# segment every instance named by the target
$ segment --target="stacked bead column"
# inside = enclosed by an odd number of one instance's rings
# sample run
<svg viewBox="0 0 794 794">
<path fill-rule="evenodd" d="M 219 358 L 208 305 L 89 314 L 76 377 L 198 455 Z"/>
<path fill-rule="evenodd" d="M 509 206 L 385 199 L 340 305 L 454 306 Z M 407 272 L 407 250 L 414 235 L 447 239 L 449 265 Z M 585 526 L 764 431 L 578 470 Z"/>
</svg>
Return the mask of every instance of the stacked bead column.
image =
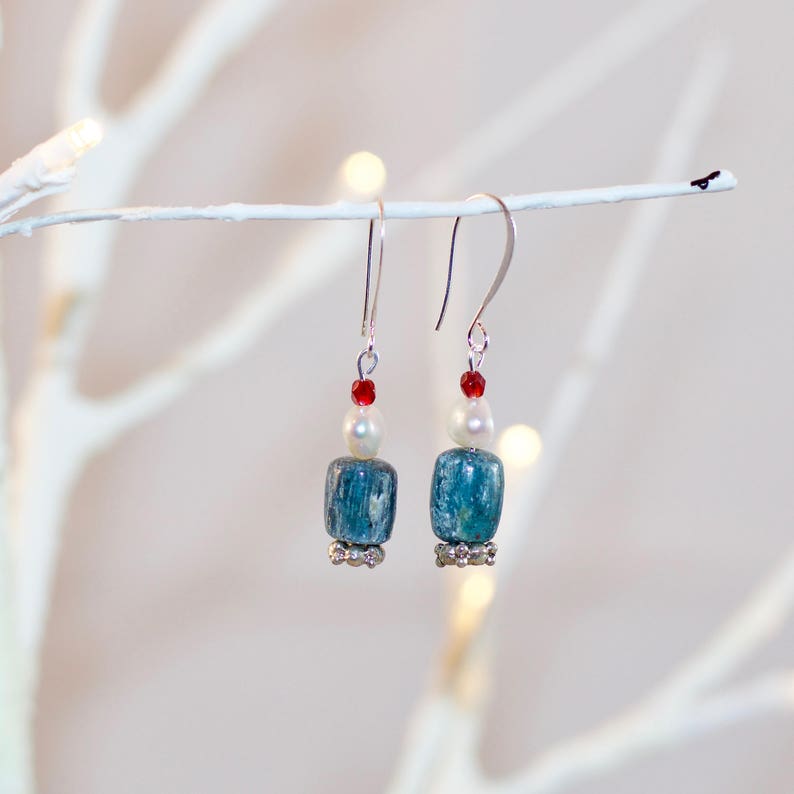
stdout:
<svg viewBox="0 0 794 794">
<path fill-rule="evenodd" d="M 441 453 L 436 460 L 432 479 L 430 501 L 431 522 L 434 533 L 442 541 L 435 548 L 437 566 L 493 565 L 497 548 L 492 539 L 498 527 L 502 509 L 504 489 L 504 471 L 501 459 L 482 448 L 491 442 L 495 430 L 490 407 L 484 395 L 486 379 L 472 367 L 460 377 L 462 395 L 453 407 L 447 426 L 449 436 L 460 446 Z"/>
<path fill-rule="evenodd" d="M 494 565 L 497 546 L 492 540 L 500 521 L 504 492 L 504 471 L 501 459 L 483 449 L 492 441 L 494 429 L 492 414 L 484 395 L 486 382 L 480 371 L 490 340 L 481 317 L 503 281 L 512 260 L 516 231 L 514 219 L 502 199 L 492 194 L 482 193 L 468 197 L 467 201 L 486 198 L 494 201 L 504 214 L 507 235 L 505 247 L 500 266 L 468 329 L 467 335 L 469 368 L 459 379 L 463 395 L 453 408 L 447 426 L 449 436 L 461 447 L 444 451 L 436 460 L 431 486 L 430 507 L 432 529 L 441 542 L 435 546 L 436 564 L 440 566 Z M 453 227 L 445 295 L 436 327 L 438 332 L 444 319 L 451 288 L 456 237 L 461 217 L 457 217 Z"/>
<path fill-rule="evenodd" d="M 359 370 L 360 378 L 352 384 L 351 395 L 354 405 L 344 417 L 343 434 L 351 456 L 336 458 L 328 466 L 325 489 L 325 524 L 328 534 L 335 539 L 329 546 L 328 552 L 331 562 L 337 565 L 345 563 L 355 567 L 365 565 L 371 569 L 383 561 L 385 554 L 382 544 L 389 540 L 392 532 L 396 510 L 397 474 L 391 465 L 377 457 L 385 432 L 383 416 L 375 405 L 375 384 Z"/>
</svg>

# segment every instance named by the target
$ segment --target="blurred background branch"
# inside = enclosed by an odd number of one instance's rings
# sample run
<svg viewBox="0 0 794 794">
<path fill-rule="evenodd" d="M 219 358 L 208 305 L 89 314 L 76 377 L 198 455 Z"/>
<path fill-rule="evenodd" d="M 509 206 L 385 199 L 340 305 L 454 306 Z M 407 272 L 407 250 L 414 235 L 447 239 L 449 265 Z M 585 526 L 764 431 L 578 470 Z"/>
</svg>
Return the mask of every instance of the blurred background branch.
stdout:
<svg viewBox="0 0 794 794">
<path fill-rule="evenodd" d="M 513 497 L 505 508 L 500 528 L 500 540 L 512 549 L 521 548 L 533 526 L 544 497 L 552 483 L 590 397 L 596 381 L 615 344 L 623 322 L 628 313 L 651 252 L 662 231 L 670 209 L 667 202 L 637 205 L 610 265 L 601 292 L 572 359 L 554 393 L 546 419 L 539 428 L 544 450 L 535 466 L 511 466 L 510 458 L 506 458 L 506 480 Z M 482 645 L 495 642 L 486 621 L 494 599 L 487 599 L 474 627 L 466 625 L 464 637 L 458 636 L 460 621 L 455 615 L 471 613 L 470 593 L 475 580 L 494 579 L 494 584 L 484 585 L 492 594 L 508 580 L 520 555 L 514 554 L 495 569 L 475 572 L 461 583 L 453 599 L 447 647 L 461 647 L 453 656 L 442 655 L 442 663 L 454 657 L 454 667 L 441 672 L 445 685 L 427 696 L 415 718 L 392 791 L 401 792 L 480 790 L 473 782 L 482 778 L 482 773 L 473 771 L 486 703 L 488 663 L 493 651 L 485 652 Z M 703 127 L 717 99 L 727 71 L 728 53 L 724 46 L 710 45 L 700 54 L 664 133 L 651 179 L 658 179 L 660 174 L 686 169 Z M 537 788 L 530 772 L 512 790 L 557 791 L 553 786 Z M 469 680 L 478 681 L 479 698 L 473 696 Z M 564 757 L 574 766 L 579 763 L 573 753 Z M 425 762 L 425 771 L 418 775 L 415 765 Z M 553 780 L 566 780 L 564 769 Z M 587 752 L 599 752 L 588 745 Z"/>
</svg>

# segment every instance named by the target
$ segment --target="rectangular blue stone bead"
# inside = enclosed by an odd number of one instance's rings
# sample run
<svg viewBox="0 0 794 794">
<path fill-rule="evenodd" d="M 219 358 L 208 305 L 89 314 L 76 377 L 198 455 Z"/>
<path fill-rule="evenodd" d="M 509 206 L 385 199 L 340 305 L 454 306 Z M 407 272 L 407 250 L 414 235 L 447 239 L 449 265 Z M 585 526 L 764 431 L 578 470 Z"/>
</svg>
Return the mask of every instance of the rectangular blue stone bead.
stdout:
<svg viewBox="0 0 794 794">
<path fill-rule="evenodd" d="M 473 450 L 462 448 L 454 448 L 441 453 L 436 460 L 431 487 L 430 507 L 432 528 L 436 536 L 446 543 L 482 543 L 492 539 L 498 526 L 502 510 L 504 489 L 504 473 L 502 461 L 496 456 L 484 450 Z"/>
<path fill-rule="evenodd" d="M 396 508 L 397 473 L 391 465 L 380 459 L 361 460 L 353 457 L 342 457 L 332 461 L 328 467 L 325 489 L 325 524 L 328 534 L 333 538 L 355 544 L 368 545 L 382 544 L 390 538 L 395 518 Z"/>
</svg>

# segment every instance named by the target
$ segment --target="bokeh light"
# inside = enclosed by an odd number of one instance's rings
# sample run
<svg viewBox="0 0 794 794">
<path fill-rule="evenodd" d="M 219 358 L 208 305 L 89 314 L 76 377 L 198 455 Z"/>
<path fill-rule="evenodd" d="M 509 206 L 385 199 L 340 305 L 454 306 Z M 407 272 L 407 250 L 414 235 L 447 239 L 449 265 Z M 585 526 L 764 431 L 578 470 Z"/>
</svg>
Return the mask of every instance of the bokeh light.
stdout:
<svg viewBox="0 0 794 794">
<path fill-rule="evenodd" d="M 69 140 L 77 155 L 81 155 L 98 144 L 102 139 L 104 134 L 101 125 L 96 121 L 90 118 L 86 118 L 68 128 L 67 132 Z"/>
<path fill-rule="evenodd" d="M 520 424 L 515 424 L 504 430 L 499 439 L 498 446 L 499 454 L 506 465 L 515 468 L 525 468 L 534 464 L 542 453 L 542 440 L 538 431 L 528 425 Z"/>
<path fill-rule="evenodd" d="M 386 182 L 386 169 L 382 160 L 376 155 L 367 151 L 359 151 L 346 158 L 341 167 L 342 178 L 350 191 L 360 197 L 365 197 L 369 198 L 381 194 Z"/>
</svg>

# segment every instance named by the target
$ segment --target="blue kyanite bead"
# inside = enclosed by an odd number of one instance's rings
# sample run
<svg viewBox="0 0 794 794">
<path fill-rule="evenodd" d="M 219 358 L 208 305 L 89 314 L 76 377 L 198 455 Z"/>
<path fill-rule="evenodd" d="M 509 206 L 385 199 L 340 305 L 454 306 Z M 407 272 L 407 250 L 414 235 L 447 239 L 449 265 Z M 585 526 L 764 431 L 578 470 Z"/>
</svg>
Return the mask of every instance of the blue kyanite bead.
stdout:
<svg viewBox="0 0 794 794">
<path fill-rule="evenodd" d="M 342 457 L 332 461 L 328 467 L 325 489 L 325 525 L 327 531 L 333 538 L 355 544 L 374 545 L 386 542 L 391 536 L 396 510 L 397 473 L 391 465 L 380 459 L 359 460 L 353 457 Z"/>
<path fill-rule="evenodd" d="M 484 543 L 494 536 L 501 516 L 504 488 L 504 477 L 503 464 L 498 457 L 486 451 L 455 448 L 441 453 L 436 461 L 432 480 L 430 506 L 432 527 L 436 536 L 447 543 Z"/>
</svg>

